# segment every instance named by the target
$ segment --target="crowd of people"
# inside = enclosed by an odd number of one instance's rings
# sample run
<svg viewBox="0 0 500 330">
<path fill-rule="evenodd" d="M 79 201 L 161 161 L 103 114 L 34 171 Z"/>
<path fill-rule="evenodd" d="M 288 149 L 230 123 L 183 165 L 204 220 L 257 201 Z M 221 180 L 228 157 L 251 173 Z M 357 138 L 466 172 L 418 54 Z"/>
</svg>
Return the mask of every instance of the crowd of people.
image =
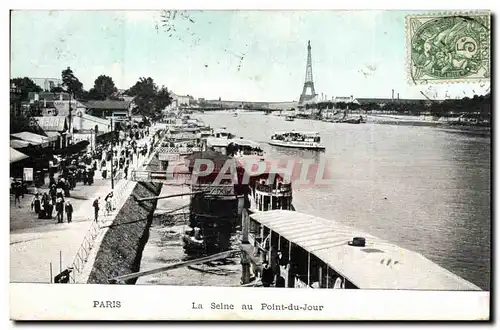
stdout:
<svg viewBox="0 0 500 330">
<path fill-rule="evenodd" d="M 104 179 L 108 177 L 110 167 L 115 177 L 118 171 L 122 171 L 126 180 L 129 175 L 129 167 L 134 163 L 139 163 L 139 157 L 148 157 L 151 153 L 157 136 L 150 137 L 150 130 L 148 125 L 128 122 L 122 125 L 122 129 L 119 134 L 114 140 L 114 146 L 111 141 L 100 144 L 93 149 L 84 151 L 63 157 L 55 156 L 49 161 L 48 172 L 48 188 L 43 188 L 47 183 L 47 176 L 41 173 L 41 183 L 37 182 L 34 194 L 31 201 L 31 209 L 39 219 L 57 219 L 57 223 L 63 223 L 65 219 L 68 223 L 72 222 L 74 209 L 70 199 L 72 190 L 80 183 L 84 185 L 93 185 L 96 171 L 100 170 Z M 21 205 L 21 199 L 27 191 L 26 184 L 14 179 L 11 183 L 11 192 L 14 196 L 14 206 Z M 104 197 L 104 214 L 108 214 L 115 209 L 112 191 Z M 101 205 L 101 196 L 93 201 L 94 215 L 94 220 L 97 221 Z M 149 136 L 151 139 L 149 144 L 142 139 Z"/>
<path fill-rule="evenodd" d="M 126 180 L 129 174 L 129 170 L 135 158 L 135 162 L 137 163 L 140 156 L 145 157 L 151 153 L 152 148 L 148 147 L 147 143 L 141 140 L 149 136 L 150 132 L 149 127 L 142 125 L 134 124 L 136 125 L 127 124 L 124 130 L 120 132 L 119 136 L 116 143 L 108 142 L 96 148 L 95 158 L 99 163 L 103 179 L 108 177 L 108 171 L 111 170 L 111 175 L 115 176 L 121 170 Z"/>
<path fill-rule="evenodd" d="M 63 223 L 64 217 L 64 213 L 66 213 L 66 218 L 68 223 L 72 223 L 73 205 L 69 199 L 65 200 L 63 189 L 61 188 L 56 188 L 54 186 L 49 189 L 49 192 L 44 192 L 42 193 L 36 192 L 32 200 L 31 205 L 31 209 L 37 214 L 39 219 L 52 219 L 54 216 L 54 211 L 58 223 Z"/>
</svg>

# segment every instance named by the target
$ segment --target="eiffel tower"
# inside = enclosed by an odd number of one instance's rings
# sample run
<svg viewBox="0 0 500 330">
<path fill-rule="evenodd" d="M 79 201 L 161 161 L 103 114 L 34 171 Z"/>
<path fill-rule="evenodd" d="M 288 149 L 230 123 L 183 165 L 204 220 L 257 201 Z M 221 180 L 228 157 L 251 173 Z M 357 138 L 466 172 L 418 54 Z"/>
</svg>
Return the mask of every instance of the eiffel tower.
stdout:
<svg viewBox="0 0 500 330">
<path fill-rule="evenodd" d="M 299 104 L 303 104 L 305 102 L 309 101 L 314 100 L 317 95 L 315 91 L 312 72 L 312 65 L 311 48 L 310 41 L 308 41 L 308 45 L 307 50 L 308 50 L 306 70 L 305 80 L 302 93 L 299 100 Z M 307 94 L 308 88 L 310 89 L 310 94 Z"/>
</svg>

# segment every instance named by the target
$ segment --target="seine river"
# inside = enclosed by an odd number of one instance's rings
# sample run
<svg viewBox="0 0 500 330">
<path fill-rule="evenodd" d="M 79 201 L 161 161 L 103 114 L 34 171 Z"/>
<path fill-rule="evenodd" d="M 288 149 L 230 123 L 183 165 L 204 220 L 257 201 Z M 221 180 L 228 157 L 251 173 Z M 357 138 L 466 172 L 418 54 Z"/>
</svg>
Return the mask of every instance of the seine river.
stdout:
<svg viewBox="0 0 500 330">
<path fill-rule="evenodd" d="M 368 123 L 359 125 L 330 123 L 300 119 L 290 122 L 281 117 L 252 112 L 240 112 L 238 116 L 225 112 L 195 115 L 214 128 L 225 127 L 236 136 L 260 142 L 268 158 L 296 157 L 326 162 L 331 184 L 319 186 L 304 186 L 294 189 L 294 205 L 297 211 L 331 219 L 357 228 L 423 254 L 428 258 L 486 290 L 490 288 L 490 137 L 447 131 L 434 127 L 391 125 Z M 289 149 L 270 146 L 266 142 L 275 130 L 293 130 L 318 131 L 327 151 L 317 152 Z"/>
</svg>

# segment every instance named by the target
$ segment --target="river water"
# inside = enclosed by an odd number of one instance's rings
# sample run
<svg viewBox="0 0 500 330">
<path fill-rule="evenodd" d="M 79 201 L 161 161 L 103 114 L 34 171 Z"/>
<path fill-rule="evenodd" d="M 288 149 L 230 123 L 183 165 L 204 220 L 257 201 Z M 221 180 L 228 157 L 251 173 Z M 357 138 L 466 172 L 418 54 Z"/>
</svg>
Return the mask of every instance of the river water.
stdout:
<svg viewBox="0 0 500 330">
<path fill-rule="evenodd" d="M 240 112 L 238 116 L 224 111 L 195 115 L 214 128 L 225 127 L 237 136 L 259 142 L 268 159 L 292 158 L 326 163 L 330 184 L 294 186 L 293 203 L 297 211 L 314 215 L 340 222 L 418 252 L 440 265 L 486 290 L 490 288 L 490 138 L 465 132 L 445 130 L 436 127 L 393 125 L 369 123 L 359 125 L 330 123 L 308 120 L 285 121 L 283 117 L 253 112 Z M 229 264 L 201 266 L 197 269 L 184 268 L 140 278 L 138 284 L 239 286 L 240 271 L 239 258 L 234 258 Z M 141 263 L 141 270 L 153 269 L 171 263 L 186 260 L 180 238 L 185 220 L 172 226 L 153 224 Z M 322 152 L 288 149 L 270 146 L 266 142 L 274 131 L 293 129 L 319 132 L 326 150 Z M 189 202 L 187 198 L 173 198 L 158 201 L 158 213 L 175 209 Z M 163 195 L 179 193 L 175 188 L 164 186 Z"/>
<path fill-rule="evenodd" d="M 334 220 L 388 240 L 401 246 L 421 253 L 433 261 L 486 290 L 490 289 L 490 229 L 491 225 L 490 200 L 490 137 L 444 130 L 434 127 L 375 124 L 370 122 L 359 125 L 331 123 L 299 119 L 289 123 L 282 117 L 253 112 L 240 112 L 238 116 L 224 111 L 195 115 L 214 128 L 225 127 L 235 135 L 261 143 L 267 158 L 296 157 L 326 162 L 331 184 L 318 186 L 301 186 L 295 188 L 293 202 L 297 211 Z M 318 131 L 327 150 L 321 152 L 287 149 L 271 146 L 265 143 L 275 130 L 293 130 Z"/>
</svg>

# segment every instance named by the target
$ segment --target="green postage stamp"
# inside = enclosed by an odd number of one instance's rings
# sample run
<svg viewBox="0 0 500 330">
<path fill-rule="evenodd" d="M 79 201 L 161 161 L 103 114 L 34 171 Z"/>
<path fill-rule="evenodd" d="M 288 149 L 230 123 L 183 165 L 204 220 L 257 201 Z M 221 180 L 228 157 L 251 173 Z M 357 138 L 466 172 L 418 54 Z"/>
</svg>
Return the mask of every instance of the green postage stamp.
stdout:
<svg viewBox="0 0 500 330">
<path fill-rule="evenodd" d="M 490 13 L 450 13 L 423 15 L 406 15 L 407 65 L 410 81 L 415 84 L 420 84 L 489 81 L 491 73 L 490 56 Z"/>
</svg>

